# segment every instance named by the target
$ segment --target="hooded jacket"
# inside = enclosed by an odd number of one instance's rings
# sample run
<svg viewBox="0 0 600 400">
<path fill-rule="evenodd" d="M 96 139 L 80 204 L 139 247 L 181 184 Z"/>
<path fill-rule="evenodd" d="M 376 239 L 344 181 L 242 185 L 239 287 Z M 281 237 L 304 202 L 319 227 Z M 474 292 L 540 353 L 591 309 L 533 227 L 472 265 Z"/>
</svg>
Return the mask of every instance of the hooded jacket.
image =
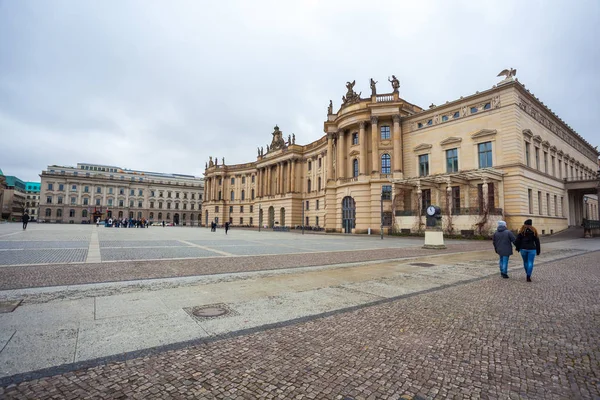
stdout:
<svg viewBox="0 0 600 400">
<path fill-rule="evenodd" d="M 514 243 L 516 239 L 514 234 L 504 226 L 499 226 L 497 230 L 493 236 L 493 243 L 496 253 L 501 256 L 509 256 L 513 254 L 513 250 L 512 243 Z"/>
<path fill-rule="evenodd" d="M 518 234 L 515 244 L 517 251 L 520 251 L 521 249 L 530 250 L 536 250 L 536 254 L 539 255 L 541 252 L 541 248 L 539 239 L 536 233 L 532 228 L 526 227 L 522 232 Z"/>
</svg>

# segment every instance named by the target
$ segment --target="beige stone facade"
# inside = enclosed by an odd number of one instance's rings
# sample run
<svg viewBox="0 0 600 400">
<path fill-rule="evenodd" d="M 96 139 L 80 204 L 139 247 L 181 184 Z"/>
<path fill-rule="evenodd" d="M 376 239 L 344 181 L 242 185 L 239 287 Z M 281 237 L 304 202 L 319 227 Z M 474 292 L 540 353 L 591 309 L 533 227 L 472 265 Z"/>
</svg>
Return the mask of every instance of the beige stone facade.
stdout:
<svg viewBox="0 0 600 400">
<path fill-rule="evenodd" d="M 306 145 L 298 145 L 276 127 L 271 142 L 266 151 L 259 149 L 256 161 L 239 165 L 225 165 L 210 161 L 205 173 L 207 191 L 204 203 L 204 222 L 229 221 L 236 225 L 295 226 L 319 226 L 328 231 L 361 233 L 378 232 L 383 221 L 384 230 L 412 232 L 424 230 L 424 210 L 429 204 L 438 205 L 442 210 L 444 230 L 448 233 L 489 233 L 495 229 L 497 220 L 505 219 L 511 229 L 517 229 L 525 219 L 532 218 L 539 231 L 547 234 L 580 224 L 583 218 L 583 195 L 598 192 L 598 151 L 554 114 L 513 77 L 509 77 L 491 89 L 441 105 L 423 109 L 402 99 L 399 94 L 399 83 L 392 80 L 393 92 L 362 98 L 353 90 L 354 83 L 348 83 L 342 106 L 335 114 L 331 102 L 321 139 Z"/>
<path fill-rule="evenodd" d="M 188 175 L 170 174 L 130 170 L 112 166 L 79 163 L 77 167 L 51 166 L 41 173 L 40 207 L 39 218 L 45 222 L 79 223 L 92 221 L 95 217 L 103 220 L 107 218 L 121 218 L 145 219 L 151 222 L 161 222 L 197 226 L 200 221 L 204 188 L 203 179 Z"/>
</svg>

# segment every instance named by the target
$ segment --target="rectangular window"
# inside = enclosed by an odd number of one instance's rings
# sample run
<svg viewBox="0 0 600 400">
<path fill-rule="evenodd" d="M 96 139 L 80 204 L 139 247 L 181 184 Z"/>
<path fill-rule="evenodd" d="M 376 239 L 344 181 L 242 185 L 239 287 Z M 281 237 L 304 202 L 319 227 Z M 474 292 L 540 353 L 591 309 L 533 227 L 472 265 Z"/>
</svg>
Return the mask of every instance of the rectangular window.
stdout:
<svg viewBox="0 0 600 400">
<path fill-rule="evenodd" d="M 76 197 L 71 197 L 71 204 L 76 204 Z"/>
<path fill-rule="evenodd" d="M 183 210 L 186 210 L 187 208 L 187 204 L 185 203 L 183 203 Z"/>
<path fill-rule="evenodd" d="M 318 168 L 321 168 L 322 166 L 322 158 L 319 158 L 318 161 Z"/>
<path fill-rule="evenodd" d="M 315 222 L 316 226 L 319 226 L 319 218 L 317 215 L 315 218 Z"/>
<path fill-rule="evenodd" d="M 150 202 L 150 208 L 154 208 L 154 202 Z"/>
<path fill-rule="evenodd" d="M 215 212 L 218 213 L 219 211 L 219 206 L 215 206 Z"/>
<path fill-rule="evenodd" d="M 62 196 L 58 196 L 57 200 L 57 204 L 63 204 L 63 198 Z"/>
<path fill-rule="evenodd" d="M 423 189 L 422 192 L 421 206 L 423 211 L 427 209 L 431 204 L 431 190 L 429 189 Z"/>
<path fill-rule="evenodd" d="M 253 223 L 253 217 L 250 217 L 250 219 L 249 224 L 252 225 Z"/>
<path fill-rule="evenodd" d="M 101 193 L 101 187 L 97 187 L 96 190 L 97 193 Z"/>
<path fill-rule="evenodd" d="M 229 206 L 229 213 L 233 213 L 233 206 Z"/>
<path fill-rule="evenodd" d="M 119 200 L 119 207 L 124 207 L 124 201 L 123 200 Z"/>
<path fill-rule="evenodd" d="M 76 185 L 72 185 L 71 190 L 72 191 L 76 191 L 77 190 L 77 186 Z"/>
<path fill-rule="evenodd" d="M 89 187 L 88 186 L 84 186 L 84 193 L 89 193 Z"/>
<path fill-rule="evenodd" d="M 542 195 L 541 191 L 538 191 L 538 211 L 539 215 L 542 215 L 543 211 L 542 199 Z"/>
<path fill-rule="evenodd" d="M 64 191 L 64 186 L 63 184 L 59 184 L 59 186 L 58 190 L 60 191 Z"/>
<path fill-rule="evenodd" d="M 138 190 L 138 195 L 141 196 L 143 196 L 143 190 L 141 189 Z"/>
<path fill-rule="evenodd" d="M 191 204 L 190 207 L 191 210 L 194 210 L 195 208 L 195 204 Z"/>
<path fill-rule="evenodd" d="M 553 155 L 551 159 L 552 167 L 552 176 L 556 176 L 556 169 L 555 162 L 555 158 Z"/>
<path fill-rule="evenodd" d="M 381 135 L 381 139 L 384 140 L 389 140 L 390 138 L 390 127 L 385 125 L 383 127 L 382 125 L 380 129 Z"/>
<path fill-rule="evenodd" d="M 479 164 L 479 168 L 485 168 L 492 167 L 492 142 L 486 142 L 478 144 Z"/>
<path fill-rule="evenodd" d="M 180 193 L 178 192 L 176 192 L 175 198 L 179 199 L 180 197 Z"/>
<path fill-rule="evenodd" d="M 133 208 L 134 206 L 134 201 L 132 200 L 130 200 L 129 205 L 130 208 Z"/>
<path fill-rule="evenodd" d="M 240 225 L 243 225 L 243 217 L 240 217 L 240 223 L 239 221 Z"/>
<path fill-rule="evenodd" d="M 419 155 L 419 176 L 427 176 L 429 173 L 429 163 L 428 154 L 424 154 L 426 155 Z"/>
<path fill-rule="evenodd" d="M 138 201 L 138 208 L 142 208 L 142 201 Z"/>
<path fill-rule="evenodd" d="M 562 161 L 560 160 L 558 160 L 558 177 L 561 178 L 562 178 Z"/>
<path fill-rule="evenodd" d="M 309 210 L 309 202 L 308 199 L 305 203 L 305 210 Z"/>
<path fill-rule="evenodd" d="M 167 208 L 167 209 L 171 209 L 171 203 L 169 202 L 166 204 Z"/>
<path fill-rule="evenodd" d="M 242 184 L 245 184 L 246 182 L 246 178 L 244 175 L 242 178 Z"/>
<path fill-rule="evenodd" d="M 308 171 L 311 171 L 312 167 L 312 162 L 310 161 L 309 160 L 307 164 L 308 166 Z"/>
<path fill-rule="evenodd" d="M 356 132 L 352 134 L 352 145 L 358 145 L 359 143 L 358 139 L 359 141 L 358 132 L 357 134 Z"/>
<path fill-rule="evenodd" d="M 195 193 L 191 193 L 191 199 L 194 200 L 195 198 Z"/>
<path fill-rule="evenodd" d="M 540 162 L 539 149 L 537 146 L 535 149 L 535 155 L 536 169 L 540 170 Z"/>
<path fill-rule="evenodd" d="M 318 210 L 319 210 L 319 201 L 318 199 L 316 200 L 315 209 Z"/>
<path fill-rule="evenodd" d="M 101 204 L 101 199 L 95 199 L 95 204 L 96 206 L 100 206 Z"/>
<path fill-rule="evenodd" d="M 560 205 L 561 211 L 561 215 L 562 217 L 566 216 L 564 214 L 564 199 L 561 195 Z"/>
<path fill-rule="evenodd" d="M 113 205 L 113 199 L 108 199 L 108 205 L 111 206 Z"/>
<path fill-rule="evenodd" d="M 47 196 L 47 204 L 52 204 L 52 196 Z"/>
<path fill-rule="evenodd" d="M 244 206 L 240 206 L 240 213 L 244 213 Z"/>
<path fill-rule="evenodd" d="M 551 195 L 547 193 L 546 196 L 547 213 L 548 216 L 552 215 L 551 214 L 550 196 Z"/>
<path fill-rule="evenodd" d="M 459 186 L 455 186 L 451 188 L 452 190 L 451 194 L 452 198 L 452 202 L 451 209 L 453 213 L 459 213 L 460 211 L 461 202 L 460 195 L 460 188 Z"/>
<path fill-rule="evenodd" d="M 447 167 L 447 173 L 459 172 L 458 171 L 458 153 L 456 147 L 455 149 L 451 149 L 446 151 Z"/>
<path fill-rule="evenodd" d="M 88 205 L 89 203 L 89 199 L 87 198 L 83 198 L 83 205 Z"/>
<path fill-rule="evenodd" d="M 130 196 L 134 196 L 135 194 L 135 190 L 134 189 L 130 189 Z"/>
<path fill-rule="evenodd" d="M 305 218 L 305 226 L 310 226 L 309 222 L 309 218 L 307 215 Z"/>
<path fill-rule="evenodd" d="M 255 183 L 255 175 L 252 175 L 251 180 L 252 183 Z"/>
<path fill-rule="evenodd" d="M 554 212 L 555 216 L 558 216 L 558 208 L 557 195 L 554 195 Z"/>
<path fill-rule="evenodd" d="M 383 200 L 391 200 L 392 198 L 392 186 L 390 185 L 382 185 L 382 191 L 381 195 Z"/>
<path fill-rule="evenodd" d="M 48 183 L 47 188 L 47 190 L 53 190 L 53 185 L 52 183 Z"/>
<path fill-rule="evenodd" d="M 530 167 L 530 143 L 526 142 L 525 143 L 525 160 L 526 166 Z"/>
<path fill-rule="evenodd" d="M 175 203 L 175 209 L 179 209 L 179 203 Z"/>
<path fill-rule="evenodd" d="M 528 207 L 529 214 L 533 214 L 533 202 L 532 193 L 532 189 L 528 189 L 528 203 L 529 209 Z"/>
<path fill-rule="evenodd" d="M 231 182 L 230 180 L 232 186 L 233 185 L 235 184 L 235 178 L 231 178 Z"/>
<path fill-rule="evenodd" d="M 253 211 L 253 205 L 250 205 L 250 213 L 254 212 Z"/>
<path fill-rule="evenodd" d="M 545 173 L 549 173 L 548 164 L 548 153 L 544 151 L 544 155 L 543 153 L 544 159 L 544 171 Z"/>
<path fill-rule="evenodd" d="M 109 187 L 108 192 L 109 194 L 113 194 L 113 188 L 111 187 Z"/>
</svg>

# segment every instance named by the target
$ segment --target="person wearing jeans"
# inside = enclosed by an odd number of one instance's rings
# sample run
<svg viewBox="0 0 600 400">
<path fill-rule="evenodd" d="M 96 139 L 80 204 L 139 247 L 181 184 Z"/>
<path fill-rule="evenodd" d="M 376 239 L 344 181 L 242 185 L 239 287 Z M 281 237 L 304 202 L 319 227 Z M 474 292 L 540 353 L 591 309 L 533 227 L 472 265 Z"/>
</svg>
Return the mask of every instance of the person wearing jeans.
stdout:
<svg viewBox="0 0 600 400">
<path fill-rule="evenodd" d="M 531 277 L 534 265 L 534 262 L 536 255 L 540 255 L 541 249 L 538 233 L 536 229 L 532 225 L 532 219 L 527 219 L 519 230 L 517 238 L 515 242 L 515 246 L 522 256 L 524 268 L 527 276 L 527 282 L 532 282 Z"/>
<path fill-rule="evenodd" d="M 507 229 L 506 222 L 504 221 L 498 221 L 498 227 L 493 236 L 493 243 L 495 251 L 499 256 L 499 264 L 501 277 L 505 279 L 509 278 L 507 273 L 509 257 L 513 254 L 513 250 L 512 245 L 516 239 L 513 233 Z"/>
</svg>

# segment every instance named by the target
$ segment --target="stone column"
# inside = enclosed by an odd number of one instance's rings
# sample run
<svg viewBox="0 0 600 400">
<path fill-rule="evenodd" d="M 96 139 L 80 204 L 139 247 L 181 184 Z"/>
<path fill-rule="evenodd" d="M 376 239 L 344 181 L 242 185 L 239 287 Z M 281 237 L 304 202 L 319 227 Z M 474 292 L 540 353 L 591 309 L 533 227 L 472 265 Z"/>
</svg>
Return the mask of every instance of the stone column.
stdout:
<svg viewBox="0 0 600 400">
<path fill-rule="evenodd" d="M 487 178 L 484 177 L 482 183 L 482 200 L 483 210 L 480 210 L 480 214 L 485 210 L 487 209 L 488 205 L 488 183 Z"/>
<path fill-rule="evenodd" d="M 327 180 L 329 180 L 334 179 L 333 172 L 333 138 L 334 134 L 332 133 L 328 133 L 327 136 Z"/>
<path fill-rule="evenodd" d="M 278 193 L 281 194 L 284 192 L 283 187 L 283 162 L 279 162 L 277 167 L 278 169 Z"/>
<path fill-rule="evenodd" d="M 291 172 L 291 166 L 292 162 L 293 161 L 289 160 L 287 162 L 287 173 L 288 177 L 287 182 L 287 190 L 285 190 L 289 193 L 292 191 L 291 186 L 291 181 L 292 177 Z"/>
<path fill-rule="evenodd" d="M 398 172 L 403 171 L 402 146 L 402 142 L 401 138 L 402 134 L 400 120 L 401 120 L 400 115 L 394 115 L 393 118 L 393 172 Z"/>
<path fill-rule="evenodd" d="M 359 140 L 360 148 L 359 171 L 359 175 L 366 175 L 367 167 L 367 147 L 365 131 L 365 127 L 366 123 L 362 120 L 359 124 Z"/>
<path fill-rule="evenodd" d="M 378 122 L 378 117 L 372 115 L 371 120 L 371 128 L 372 150 L 372 173 L 375 173 L 379 172 L 379 164 L 378 145 L 379 141 Z"/>
<path fill-rule="evenodd" d="M 345 149 L 344 136 L 344 131 L 340 130 L 338 132 L 337 151 L 338 149 L 336 164 L 338 172 L 337 177 L 339 179 L 345 178 L 345 170 L 344 166 L 345 160 L 344 153 Z"/>
<path fill-rule="evenodd" d="M 292 193 L 295 192 L 295 171 L 296 159 L 292 159 L 291 162 L 291 180 L 290 178 L 291 191 Z"/>
</svg>

